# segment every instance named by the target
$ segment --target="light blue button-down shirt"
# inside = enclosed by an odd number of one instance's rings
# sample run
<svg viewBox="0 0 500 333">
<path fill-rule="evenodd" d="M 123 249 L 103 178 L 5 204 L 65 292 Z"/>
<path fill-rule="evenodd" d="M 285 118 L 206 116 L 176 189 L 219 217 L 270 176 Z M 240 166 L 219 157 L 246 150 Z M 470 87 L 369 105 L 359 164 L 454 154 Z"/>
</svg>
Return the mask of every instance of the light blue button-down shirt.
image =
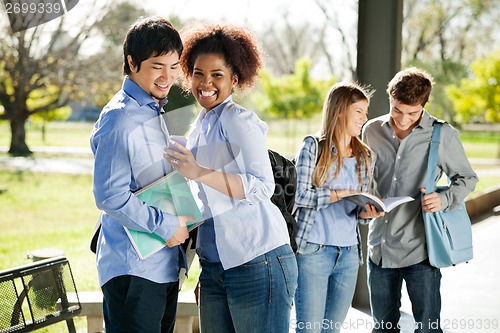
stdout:
<svg viewBox="0 0 500 333">
<path fill-rule="evenodd" d="M 317 213 L 308 238 L 308 242 L 325 245 L 338 246 L 350 246 L 358 244 L 357 233 L 357 223 L 358 207 L 352 202 L 345 200 L 341 200 L 330 204 L 326 207 L 318 209 Z M 334 180 L 333 176 L 338 166 L 334 163 L 330 168 L 329 174 L 325 184 L 331 190 L 344 190 L 349 189 L 359 191 L 359 184 L 356 159 L 352 158 L 344 158 L 343 166 L 338 175 Z"/>
<path fill-rule="evenodd" d="M 90 140 L 92 150 L 95 157 L 93 191 L 97 207 L 103 211 L 101 232 L 98 240 L 96 257 L 99 280 L 101 286 L 114 277 L 124 275 L 135 275 L 158 283 L 177 282 L 179 267 L 179 247 L 170 248 L 166 247 L 144 260 L 139 258 L 127 236 L 124 226 L 135 230 L 154 233 L 166 240 L 172 237 L 178 226 L 178 218 L 147 205 L 132 193 L 173 170 L 163 159 L 163 149 L 166 145 L 168 131 L 160 114 L 160 105 L 134 82 L 126 76 L 122 88 L 104 108 L 93 129 Z"/>
<path fill-rule="evenodd" d="M 193 152 L 198 163 L 210 169 L 229 174 L 237 174 L 241 178 L 245 195 L 243 200 L 233 199 L 207 186 L 200 184 L 200 197 L 205 206 L 204 213 L 206 218 L 213 217 L 213 230 L 220 261 L 225 269 L 238 266 L 289 242 L 289 238 L 286 223 L 278 208 L 270 201 L 275 185 L 265 140 L 267 126 L 255 114 L 234 103 L 231 96 L 220 105 L 208 112 L 202 110 L 193 125 L 188 138 L 188 146 Z M 205 229 L 211 225 L 200 225 L 199 233 L 212 232 Z M 203 257 L 203 244 L 198 244 L 198 249 Z"/>
</svg>

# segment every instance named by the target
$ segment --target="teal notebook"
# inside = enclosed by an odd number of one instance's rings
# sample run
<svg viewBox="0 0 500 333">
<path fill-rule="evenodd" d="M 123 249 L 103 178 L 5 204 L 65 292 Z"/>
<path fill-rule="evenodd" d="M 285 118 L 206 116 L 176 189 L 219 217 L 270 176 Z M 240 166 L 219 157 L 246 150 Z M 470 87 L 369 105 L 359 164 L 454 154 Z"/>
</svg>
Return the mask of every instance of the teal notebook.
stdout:
<svg viewBox="0 0 500 333">
<path fill-rule="evenodd" d="M 203 218 L 196 201 L 185 178 L 180 174 L 174 171 L 134 193 L 140 199 L 149 205 L 176 216 L 183 215 L 193 216 L 195 220 L 188 223 L 186 228 L 190 231 L 203 223 Z M 166 246 L 166 241 L 154 233 L 150 233 L 138 231 L 125 227 L 127 233 L 135 250 L 141 259 L 145 259 L 160 250 Z"/>
</svg>

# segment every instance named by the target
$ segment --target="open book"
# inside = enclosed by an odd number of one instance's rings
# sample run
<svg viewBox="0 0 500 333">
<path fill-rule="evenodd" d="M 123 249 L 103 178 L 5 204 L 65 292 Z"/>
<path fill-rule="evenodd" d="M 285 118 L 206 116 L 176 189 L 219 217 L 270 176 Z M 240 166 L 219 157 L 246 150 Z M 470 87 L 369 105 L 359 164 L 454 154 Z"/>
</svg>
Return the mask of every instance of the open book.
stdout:
<svg viewBox="0 0 500 333">
<path fill-rule="evenodd" d="M 364 209 L 366 204 L 370 204 L 376 207 L 377 211 L 381 212 L 382 211 L 389 212 L 396 207 L 404 203 L 415 200 L 411 196 L 393 197 L 389 197 L 382 200 L 376 196 L 368 193 L 358 193 L 354 194 L 345 195 L 343 198 L 352 202 L 356 204 Z"/>
<path fill-rule="evenodd" d="M 186 224 L 189 232 L 201 224 L 204 220 L 197 203 L 185 178 L 175 171 L 174 171 L 134 193 L 138 198 L 149 205 L 176 216 L 182 215 L 193 216 L 194 220 Z M 141 259 L 145 259 L 160 250 L 166 246 L 166 241 L 154 233 L 143 232 L 124 227 L 129 237 L 134 248 Z"/>
</svg>

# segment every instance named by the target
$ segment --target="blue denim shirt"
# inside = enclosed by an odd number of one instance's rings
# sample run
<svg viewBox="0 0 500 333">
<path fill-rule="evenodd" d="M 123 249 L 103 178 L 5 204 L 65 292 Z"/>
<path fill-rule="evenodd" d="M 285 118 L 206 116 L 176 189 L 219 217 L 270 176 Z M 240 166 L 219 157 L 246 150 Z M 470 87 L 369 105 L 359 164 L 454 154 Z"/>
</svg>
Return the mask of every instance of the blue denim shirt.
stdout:
<svg viewBox="0 0 500 333">
<path fill-rule="evenodd" d="M 126 76 L 122 88 L 104 108 L 92 131 L 90 141 L 95 160 L 94 169 L 93 191 L 97 207 L 103 211 L 101 232 L 98 240 L 96 257 L 99 280 L 101 286 L 114 277 L 124 275 L 133 275 L 159 283 L 173 282 L 178 280 L 179 262 L 179 247 L 170 248 L 166 247 L 144 260 L 139 258 L 127 236 L 123 226 L 136 230 L 155 233 L 167 241 L 174 234 L 178 226 L 178 218 L 153 207 L 146 205 L 132 193 L 173 170 L 163 159 L 163 149 L 166 145 L 167 129 L 160 114 L 160 105 L 134 82 Z"/>
<path fill-rule="evenodd" d="M 269 200 L 274 192 L 274 180 L 266 145 L 266 137 L 267 125 L 258 118 L 256 114 L 234 103 L 231 96 L 217 107 L 207 112 L 203 108 L 193 125 L 188 137 L 188 144 L 200 165 L 223 173 L 239 175 L 244 188 L 245 198 L 241 200 L 233 199 L 207 186 L 200 184 L 200 198 L 205 206 L 204 213 L 206 218 L 213 217 L 213 229 L 217 251 L 224 270 L 238 266 L 289 242 L 289 238 L 286 223 L 278 208 Z M 197 250 L 203 257 L 203 244 L 199 243 Z M 211 232 L 203 229 L 207 226 L 201 225 L 198 233 Z M 209 237 L 199 237 L 204 240 Z"/>
</svg>

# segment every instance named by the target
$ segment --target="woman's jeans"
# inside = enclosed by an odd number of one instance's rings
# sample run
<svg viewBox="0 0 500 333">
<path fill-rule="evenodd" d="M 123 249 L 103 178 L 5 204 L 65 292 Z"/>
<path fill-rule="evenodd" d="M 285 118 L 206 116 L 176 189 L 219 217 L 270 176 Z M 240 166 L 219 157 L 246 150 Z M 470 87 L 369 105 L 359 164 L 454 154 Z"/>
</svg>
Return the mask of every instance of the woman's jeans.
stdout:
<svg viewBox="0 0 500 333">
<path fill-rule="evenodd" d="M 441 333 L 440 322 L 441 299 L 440 292 L 440 288 L 441 274 L 439 269 L 430 265 L 428 259 L 422 262 L 411 266 L 399 268 L 383 268 L 368 260 L 368 283 L 370 295 L 370 301 L 374 323 L 374 328 L 372 332 L 376 333 L 389 332 L 400 332 L 399 322 L 400 314 L 402 283 L 404 279 L 409 297 L 412 304 L 412 311 L 416 323 L 415 332 L 437 332 Z"/>
<path fill-rule="evenodd" d="M 233 332 L 244 333 L 289 333 L 290 314 L 297 284 L 297 266 L 295 256 L 289 244 L 279 247 L 240 266 L 225 270 L 220 263 L 211 263 L 205 260 L 200 260 L 201 270 L 200 279 L 200 326 L 202 333 L 229 333 Z"/>
<path fill-rule="evenodd" d="M 346 247 L 331 246 L 307 243 L 305 250 L 301 253 L 296 255 L 299 272 L 298 286 L 296 297 L 296 332 L 340 332 L 341 327 L 353 299 L 359 266 L 359 258 L 357 245 Z"/>
</svg>

